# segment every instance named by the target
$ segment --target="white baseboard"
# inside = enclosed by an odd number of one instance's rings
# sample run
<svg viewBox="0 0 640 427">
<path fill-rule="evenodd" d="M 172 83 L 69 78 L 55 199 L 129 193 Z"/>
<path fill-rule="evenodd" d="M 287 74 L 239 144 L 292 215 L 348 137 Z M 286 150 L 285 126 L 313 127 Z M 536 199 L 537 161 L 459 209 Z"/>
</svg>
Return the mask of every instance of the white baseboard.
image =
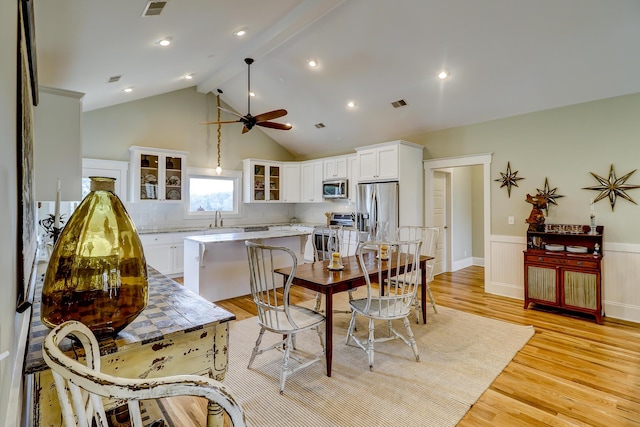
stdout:
<svg viewBox="0 0 640 427">
<path fill-rule="evenodd" d="M 473 257 L 472 260 L 472 264 L 475 266 L 479 266 L 484 267 L 485 263 L 485 259 L 483 258 L 477 257 Z"/>
<path fill-rule="evenodd" d="M 468 257 L 466 258 L 461 260 L 453 261 L 452 264 L 452 272 L 457 271 L 461 269 L 469 267 L 473 265 L 474 265 L 472 257 Z"/>
<path fill-rule="evenodd" d="M 516 299 L 524 300 L 524 290 L 522 286 L 506 283 L 492 282 L 485 284 L 485 292 L 492 294 L 503 296 Z"/>
<path fill-rule="evenodd" d="M 633 322 L 640 323 L 640 307 L 632 305 L 617 303 L 618 302 L 603 301 L 603 308 L 605 317 L 609 317 Z"/>
</svg>

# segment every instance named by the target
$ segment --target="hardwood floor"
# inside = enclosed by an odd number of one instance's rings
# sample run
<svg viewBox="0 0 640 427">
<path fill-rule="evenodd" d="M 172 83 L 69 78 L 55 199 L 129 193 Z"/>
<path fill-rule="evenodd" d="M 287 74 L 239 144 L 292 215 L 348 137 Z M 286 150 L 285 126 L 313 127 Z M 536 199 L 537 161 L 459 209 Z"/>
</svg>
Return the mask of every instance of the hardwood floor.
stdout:
<svg viewBox="0 0 640 427">
<path fill-rule="evenodd" d="M 536 333 L 464 417 L 458 426 L 623 426 L 640 425 L 640 324 L 605 318 L 601 326 L 588 316 L 580 317 L 538 308 L 523 309 L 523 301 L 484 293 L 484 268 L 471 267 L 452 273 L 438 275 L 431 286 L 436 302 L 440 305 L 487 317 L 517 324 L 534 326 Z M 239 320 L 256 315 L 255 308 L 249 296 L 220 301 L 219 305 L 235 313 Z M 315 293 L 297 288 L 291 297 L 294 302 L 313 298 Z M 434 313 L 429 306 L 429 314 Z"/>
</svg>

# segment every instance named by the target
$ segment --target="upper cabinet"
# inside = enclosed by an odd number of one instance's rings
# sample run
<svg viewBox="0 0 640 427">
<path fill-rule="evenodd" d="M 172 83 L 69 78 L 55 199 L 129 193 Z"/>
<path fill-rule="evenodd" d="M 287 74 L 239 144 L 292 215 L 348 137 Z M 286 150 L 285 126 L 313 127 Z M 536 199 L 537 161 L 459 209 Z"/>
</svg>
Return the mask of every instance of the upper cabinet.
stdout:
<svg viewBox="0 0 640 427">
<path fill-rule="evenodd" d="M 348 198 L 350 202 L 355 203 L 357 199 L 357 187 L 360 171 L 358 159 L 357 155 L 351 155 L 347 157 L 348 163 Z"/>
<path fill-rule="evenodd" d="M 348 156 L 340 156 L 336 157 L 327 158 L 323 159 L 323 179 L 325 180 L 329 179 L 348 178 Z"/>
<path fill-rule="evenodd" d="M 357 156 L 359 160 L 360 172 L 359 177 L 359 181 L 392 180 L 397 180 L 399 168 L 398 161 L 398 145 L 385 145 L 369 148 L 357 149 Z"/>
<path fill-rule="evenodd" d="M 301 163 L 301 202 L 314 203 L 318 203 L 323 202 L 322 192 L 323 170 L 323 160 L 318 160 L 316 161 L 307 161 Z"/>
<path fill-rule="evenodd" d="M 147 147 L 131 146 L 130 150 L 131 156 L 131 177 L 130 181 L 131 185 L 130 197 L 133 202 L 183 202 L 184 194 L 186 174 L 186 164 L 187 152 L 152 148 Z"/>
<path fill-rule="evenodd" d="M 301 196 L 301 175 L 300 164 L 296 162 L 287 162 L 282 165 L 283 179 L 281 184 L 282 186 L 282 201 L 286 203 L 296 203 L 300 202 Z"/>
<path fill-rule="evenodd" d="M 243 199 L 245 203 L 278 202 L 282 201 L 281 195 L 282 185 L 281 179 L 282 175 L 282 162 L 270 162 L 254 159 L 243 159 L 244 185 Z"/>
</svg>

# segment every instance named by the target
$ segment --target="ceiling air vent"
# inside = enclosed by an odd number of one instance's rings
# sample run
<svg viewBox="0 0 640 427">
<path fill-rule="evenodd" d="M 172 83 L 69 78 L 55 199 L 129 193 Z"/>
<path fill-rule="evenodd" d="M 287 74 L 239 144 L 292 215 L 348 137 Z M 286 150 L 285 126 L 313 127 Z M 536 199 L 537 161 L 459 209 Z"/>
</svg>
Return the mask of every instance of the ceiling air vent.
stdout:
<svg viewBox="0 0 640 427">
<path fill-rule="evenodd" d="M 157 16 L 161 13 L 167 2 L 165 1 L 148 1 L 142 14 L 142 17 L 153 16 Z"/>
<path fill-rule="evenodd" d="M 314 125 L 316 128 L 320 129 L 325 127 L 326 126 L 322 123 L 318 123 Z"/>
<path fill-rule="evenodd" d="M 391 103 L 391 105 L 395 108 L 397 108 L 402 107 L 407 105 L 407 102 L 404 100 L 402 99 Z"/>
<path fill-rule="evenodd" d="M 108 83 L 111 83 L 118 82 L 122 76 L 120 75 L 116 75 L 118 76 L 113 76 L 109 78 Z"/>
</svg>

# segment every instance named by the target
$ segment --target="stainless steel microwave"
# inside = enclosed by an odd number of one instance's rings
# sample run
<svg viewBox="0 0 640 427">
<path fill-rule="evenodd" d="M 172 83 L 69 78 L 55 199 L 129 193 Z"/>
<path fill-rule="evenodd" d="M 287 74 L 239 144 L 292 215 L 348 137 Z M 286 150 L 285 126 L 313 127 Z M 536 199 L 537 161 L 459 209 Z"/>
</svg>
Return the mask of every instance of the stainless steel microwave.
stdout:
<svg viewBox="0 0 640 427">
<path fill-rule="evenodd" d="M 343 199 L 348 198 L 348 179 L 333 179 L 323 181 L 323 199 Z"/>
</svg>

